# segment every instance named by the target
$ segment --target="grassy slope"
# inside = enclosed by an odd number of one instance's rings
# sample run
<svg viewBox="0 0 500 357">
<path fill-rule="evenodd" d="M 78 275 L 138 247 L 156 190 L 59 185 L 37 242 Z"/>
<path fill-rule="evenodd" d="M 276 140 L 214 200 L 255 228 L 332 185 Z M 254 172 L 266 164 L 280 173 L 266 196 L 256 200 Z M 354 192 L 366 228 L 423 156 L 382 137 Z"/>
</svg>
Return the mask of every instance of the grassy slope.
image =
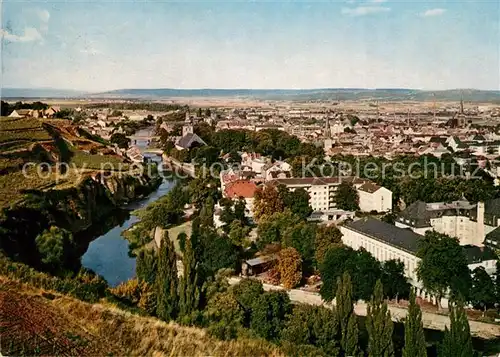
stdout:
<svg viewBox="0 0 500 357">
<path fill-rule="evenodd" d="M 165 356 L 282 356 L 278 349 L 267 342 L 259 340 L 243 339 L 235 341 L 220 341 L 209 336 L 201 329 L 185 327 L 160 321 L 154 318 L 138 316 L 111 306 L 100 304 L 91 305 L 69 297 L 28 287 L 0 276 L 0 352 L 4 355 L 58 355 L 67 356 L 71 355 L 90 356 L 100 355 Z"/>
</svg>

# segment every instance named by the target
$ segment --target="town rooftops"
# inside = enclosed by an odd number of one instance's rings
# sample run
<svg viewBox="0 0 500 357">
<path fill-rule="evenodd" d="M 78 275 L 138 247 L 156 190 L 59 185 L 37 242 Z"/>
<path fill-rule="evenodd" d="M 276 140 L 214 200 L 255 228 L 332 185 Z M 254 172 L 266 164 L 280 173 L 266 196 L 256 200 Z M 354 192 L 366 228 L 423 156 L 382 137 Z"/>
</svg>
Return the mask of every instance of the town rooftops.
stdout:
<svg viewBox="0 0 500 357">
<path fill-rule="evenodd" d="M 206 144 L 197 134 L 193 133 L 189 133 L 180 138 L 176 145 L 184 149 L 188 149 L 189 148 L 196 142 L 203 145 L 207 145 Z"/>
<path fill-rule="evenodd" d="M 301 186 L 324 185 L 337 185 L 343 182 L 347 182 L 355 184 L 362 184 L 368 181 L 356 177 L 348 176 L 337 176 L 333 177 L 314 177 L 292 178 L 284 178 L 272 180 L 275 184 L 283 184 L 287 186 Z"/>
<path fill-rule="evenodd" d="M 484 242 L 484 244 L 489 246 L 493 248 L 500 249 L 500 227 L 498 227 L 486 235 Z"/>
<path fill-rule="evenodd" d="M 262 256 L 250 259 L 245 261 L 246 264 L 252 267 L 258 266 L 264 264 L 274 261 L 278 258 L 277 257 L 276 255 L 265 255 L 267 256 Z"/>
<path fill-rule="evenodd" d="M 450 216 L 462 215 L 467 211 L 473 214 L 477 205 L 464 200 L 462 201 L 455 201 L 448 203 L 444 202 L 426 203 L 422 201 L 417 201 L 410 205 L 399 214 L 398 220 L 402 223 L 417 228 L 431 227 L 430 219 L 436 218 L 447 215 Z"/>
<path fill-rule="evenodd" d="M 385 222 L 371 218 L 364 218 L 344 224 L 346 228 L 362 233 L 377 240 L 382 241 L 390 245 L 406 251 L 412 254 L 416 254 L 418 247 L 418 243 L 423 237 L 408 229 L 399 228 L 395 226 Z"/>
<path fill-rule="evenodd" d="M 241 197 L 246 198 L 253 198 L 257 189 L 257 185 L 254 182 L 246 180 L 237 180 L 232 182 L 228 183 L 224 191 L 226 197 L 231 198 L 237 198 Z"/>
<path fill-rule="evenodd" d="M 373 193 L 381 189 L 381 186 L 378 185 L 372 182 L 367 182 L 365 183 L 359 187 L 359 190 L 369 193 Z"/>
<path fill-rule="evenodd" d="M 467 259 L 467 265 L 482 263 L 480 262 L 491 260 L 496 260 L 497 257 L 493 250 L 487 247 L 480 247 L 471 245 L 463 246 L 464 252 Z"/>
</svg>

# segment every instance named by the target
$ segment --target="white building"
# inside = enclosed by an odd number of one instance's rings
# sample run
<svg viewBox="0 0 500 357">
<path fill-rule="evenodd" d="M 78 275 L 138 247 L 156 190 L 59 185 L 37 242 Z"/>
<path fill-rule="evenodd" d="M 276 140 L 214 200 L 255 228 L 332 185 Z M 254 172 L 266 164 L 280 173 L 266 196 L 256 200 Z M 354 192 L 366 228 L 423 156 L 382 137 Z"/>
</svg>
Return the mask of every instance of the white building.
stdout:
<svg viewBox="0 0 500 357">
<path fill-rule="evenodd" d="M 488 234 L 500 226 L 500 199 L 496 199 L 474 204 L 464 200 L 447 203 L 443 202 L 431 203 L 427 203 L 420 201 L 413 203 L 400 213 L 396 221 L 396 226 L 402 228 L 409 228 L 418 234 L 424 235 L 426 231 L 433 230 L 437 232 L 458 238 L 461 245 L 469 245 L 482 246 L 486 236 Z"/>
<path fill-rule="evenodd" d="M 416 270 L 420 259 L 416 256 L 418 249 L 419 242 L 422 238 L 422 236 L 411 231 L 411 230 L 399 228 L 390 224 L 371 218 L 365 218 L 350 222 L 340 227 L 343 236 L 342 240 L 344 244 L 355 249 L 363 248 L 369 252 L 379 261 L 385 261 L 394 259 L 399 260 L 404 264 L 404 271 L 409 283 L 417 289 L 417 295 L 432 301 L 432 297 L 423 290 L 422 285 L 418 280 Z M 494 252 L 490 248 L 467 245 L 463 247 L 468 263 L 469 270 L 473 270 L 479 266 L 483 266 L 488 274 L 493 275 L 496 271 L 496 264 L 497 258 Z M 441 302 L 443 307 L 447 307 L 448 300 L 444 298 Z"/>
<path fill-rule="evenodd" d="M 392 210 L 392 192 L 386 188 L 375 184 L 371 182 L 366 182 L 357 189 L 359 197 L 359 206 L 361 211 L 366 212 L 376 211 L 377 212 L 387 212 Z"/>
<path fill-rule="evenodd" d="M 373 211 L 382 212 L 390 211 L 392 208 L 392 192 L 386 188 L 376 185 L 368 180 L 352 177 L 307 177 L 305 178 L 299 178 L 277 179 L 272 181 L 278 185 L 282 184 L 291 190 L 302 188 L 308 192 L 310 197 L 309 203 L 313 211 L 330 211 L 336 209 L 335 195 L 339 185 L 343 182 L 351 182 L 358 192 L 360 210 L 367 212 Z"/>
</svg>

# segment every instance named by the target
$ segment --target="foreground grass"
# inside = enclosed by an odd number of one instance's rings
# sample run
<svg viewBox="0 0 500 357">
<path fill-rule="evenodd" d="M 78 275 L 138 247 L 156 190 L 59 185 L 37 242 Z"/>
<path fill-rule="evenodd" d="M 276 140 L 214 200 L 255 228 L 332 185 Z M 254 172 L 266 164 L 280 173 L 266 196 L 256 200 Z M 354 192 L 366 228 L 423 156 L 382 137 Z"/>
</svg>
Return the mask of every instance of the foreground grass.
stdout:
<svg viewBox="0 0 500 357">
<path fill-rule="evenodd" d="M 0 342 L 0 352 L 5 355 L 58 355 L 103 356 L 107 355 L 162 356 L 282 356 L 281 352 L 274 346 L 264 340 L 242 339 L 231 341 L 221 341 L 211 337 L 202 329 L 181 326 L 174 323 L 166 323 L 152 317 L 142 317 L 106 304 L 89 304 L 66 296 L 29 287 L 0 276 L 0 333 L 2 338 Z"/>
</svg>

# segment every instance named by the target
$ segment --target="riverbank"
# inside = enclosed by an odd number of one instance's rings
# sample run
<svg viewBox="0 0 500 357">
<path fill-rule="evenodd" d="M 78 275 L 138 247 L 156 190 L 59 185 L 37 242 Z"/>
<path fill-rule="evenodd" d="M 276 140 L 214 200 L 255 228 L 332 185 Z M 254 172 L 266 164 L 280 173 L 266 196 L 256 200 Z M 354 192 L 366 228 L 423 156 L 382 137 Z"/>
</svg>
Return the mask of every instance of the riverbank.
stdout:
<svg viewBox="0 0 500 357">
<path fill-rule="evenodd" d="M 132 279 L 135 275 L 135 257 L 131 254 L 130 247 L 130 242 L 122 235 L 127 231 L 134 227 L 140 222 L 140 218 L 136 214 L 137 210 L 144 208 L 167 194 L 175 184 L 175 180 L 164 180 L 158 188 L 142 199 L 132 202 L 123 208 L 128 211 L 128 217 L 120 223 L 113 226 L 99 235 L 90 238 L 90 243 L 81 258 L 82 265 L 86 268 L 90 269 L 101 276 L 108 282 L 110 286 L 115 286 L 127 280 Z"/>
<path fill-rule="evenodd" d="M 157 175 L 134 175 L 126 173 L 114 174 L 107 176 L 97 172 L 85 176 L 80 182 L 70 187 L 47 190 L 30 190 L 23 201 L 2 210 L 0 217 L 0 249 L 9 257 L 15 260 L 23 262 L 35 268 L 43 270 L 44 266 L 41 260 L 35 239 L 41 234 L 53 226 L 70 232 L 73 236 L 71 248 L 65 249 L 66 260 L 70 266 L 63 268 L 74 271 L 80 268 L 79 260 L 82 245 L 88 245 L 89 241 L 81 238 L 80 233 L 90 230 L 93 225 L 98 224 L 128 203 L 134 200 L 147 195 L 156 189 L 161 184 L 162 178 Z"/>
</svg>

